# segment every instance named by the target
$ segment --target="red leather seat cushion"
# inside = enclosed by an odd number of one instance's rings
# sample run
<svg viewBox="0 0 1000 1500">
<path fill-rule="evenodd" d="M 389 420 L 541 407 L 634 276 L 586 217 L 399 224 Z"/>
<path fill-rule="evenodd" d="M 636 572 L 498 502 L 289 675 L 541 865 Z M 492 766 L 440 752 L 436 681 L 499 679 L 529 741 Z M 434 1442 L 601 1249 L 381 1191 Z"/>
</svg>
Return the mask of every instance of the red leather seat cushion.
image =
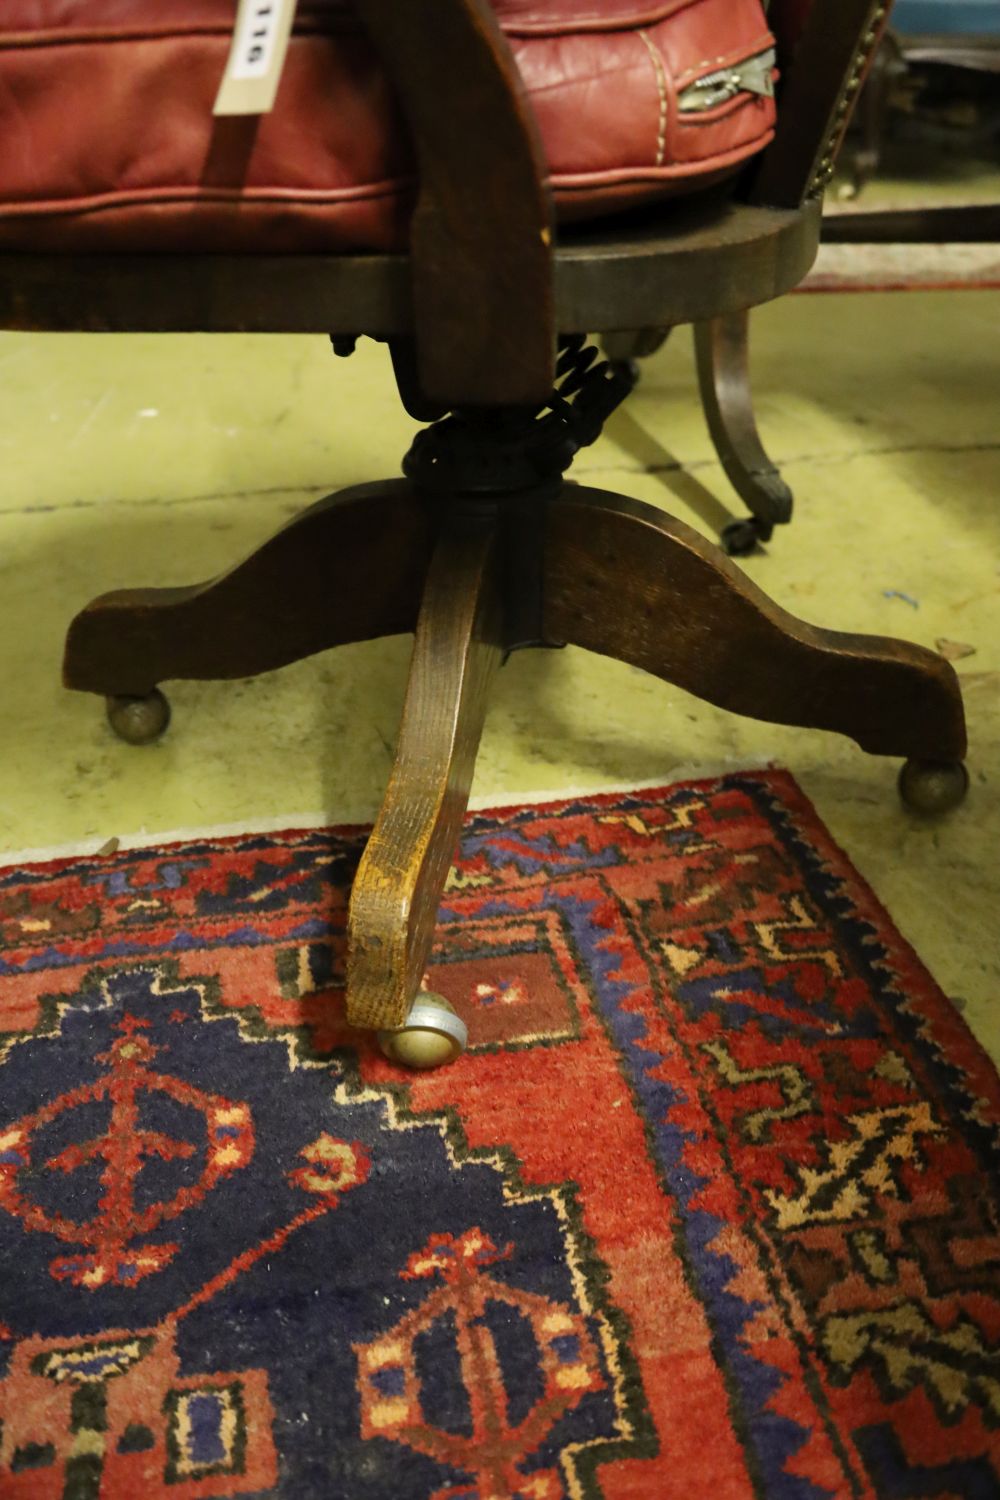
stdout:
<svg viewBox="0 0 1000 1500">
<path fill-rule="evenodd" d="M 0 245 L 81 250 L 371 250 L 404 245 L 413 192 L 413 169 L 405 130 L 372 47 L 344 0 L 302 0 L 274 111 L 256 122 L 212 120 L 212 105 L 224 69 L 236 8 L 232 0 L 2 0 L 0 18 Z M 766 144 L 774 128 L 774 99 L 744 92 L 705 112 L 687 113 L 677 101 L 698 80 L 766 51 L 773 43 L 758 0 L 493 0 L 537 114 L 560 212 L 580 217 L 696 185 L 731 169 Z"/>
</svg>

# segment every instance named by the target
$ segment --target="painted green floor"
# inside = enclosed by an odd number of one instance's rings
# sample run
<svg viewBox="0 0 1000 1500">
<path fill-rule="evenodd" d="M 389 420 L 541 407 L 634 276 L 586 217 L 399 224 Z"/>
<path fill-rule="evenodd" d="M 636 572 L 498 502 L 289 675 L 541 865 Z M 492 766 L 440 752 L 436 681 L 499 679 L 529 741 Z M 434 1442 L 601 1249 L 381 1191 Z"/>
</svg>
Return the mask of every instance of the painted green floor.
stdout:
<svg viewBox="0 0 1000 1500">
<path fill-rule="evenodd" d="M 340 485 L 394 473 L 413 426 L 397 409 L 384 350 L 370 345 L 347 363 L 334 362 L 323 339 L 0 337 L 0 679 L 6 691 L 0 729 L 0 851 L 105 842 L 111 836 L 231 823 L 252 824 L 324 810 L 331 821 L 372 816 L 388 773 L 409 648 L 401 638 L 346 648 L 252 682 L 174 686 L 174 725 L 160 746 L 132 751 L 110 736 L 98 701 L 60 689 L 61 637 L 69 616 L 93 594 L 120 585 L 194 582 L 235 560 L 305 502 Z M 932 646 L 941 637 L 976 647 L 960 663 L 972 729 L 973 792 L 964 810 L 935 826 L 904 815 L 894 795 L 895 764 L 870 759 L 832 737 L 741 722 L 623 666 L 576 652 L 520 654 L 503 671 L 485 735 L 475 790 L 480 799 L 673 777 L 689 768 L 740 767 L 771 759 L 790 768 L 948 993 L 963 1001 L 967 1018 L 1000 1060 L 1000 586 L 1000 293 L 791 297 L 756 316 L 755 375 L 762 432 L 798 496 L 797 518 L 747 569 L 784 606 L 823 626 L 898 634 Z M 661 506 L 711 533 L 737 508 L 713 456 L 694 397 L 690 340 L 680 335 L 647 366 L 642 386 L 576 472 Z"/>
</svg>

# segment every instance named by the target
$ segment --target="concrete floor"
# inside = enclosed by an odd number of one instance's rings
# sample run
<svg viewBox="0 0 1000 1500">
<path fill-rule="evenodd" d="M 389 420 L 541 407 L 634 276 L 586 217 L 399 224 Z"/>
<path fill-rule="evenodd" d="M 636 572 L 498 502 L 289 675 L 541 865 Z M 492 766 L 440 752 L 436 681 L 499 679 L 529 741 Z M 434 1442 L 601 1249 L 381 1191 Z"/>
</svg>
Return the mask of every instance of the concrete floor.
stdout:
<svg viewBox="0 0 1000 1500">
<path fill-rule="evenodd" d="M 237 559 L 304 503 L 342 485 L 394 473 L 414 426 L 397 408 L 385 349 L 368 344 L 348 363 L 335 362 L 324 339 L 0 336 L 0 675 L 7 697 L 0 729 L 0 851 L 102 845 L 111 836 L 320 816 L 336 821 L 371 817 L 387 777 L 407 666 L 408 641 L 401 638 L 342 649 L 251 682 L 173 686 L 174 725 L 159 746 L 133 751 L 111 737 L 98 701 L 60 689 L 61 636 L 71 614 L 97 592 L 124 585 L 195 582 Z M 902 812 L 893 789 L 897 769 L 829 736 L 739 721 L 624 666 L 576 652 L 519 654 L 501 674 L 480 757 L 475 794 L 488 802 L 523 793 L 671 779 L 690 770 L 774 761 L 792 769 L 831 829 L 997 1060 L 1000 1056 L 1000 807 L 1000 365 L 1000 292 L 791 297 L 755 316 L 755 379 L 761 431 L 797 495 L 797 519 L 745 567 L 786 608 L 827 627 L 895 634 L 932 646 L 943 637 L 976 648 L 959 662 L 971 722 L 973 791 L 964 809 L 937 825 L 922 824 Z M 682 332 L 646 366 L 642 387 L 577 466 L 578 475 L 665 507 L 712 535 L 738 507 L 715 460 L 695 398 L 690 340 Z"/>
</svg>

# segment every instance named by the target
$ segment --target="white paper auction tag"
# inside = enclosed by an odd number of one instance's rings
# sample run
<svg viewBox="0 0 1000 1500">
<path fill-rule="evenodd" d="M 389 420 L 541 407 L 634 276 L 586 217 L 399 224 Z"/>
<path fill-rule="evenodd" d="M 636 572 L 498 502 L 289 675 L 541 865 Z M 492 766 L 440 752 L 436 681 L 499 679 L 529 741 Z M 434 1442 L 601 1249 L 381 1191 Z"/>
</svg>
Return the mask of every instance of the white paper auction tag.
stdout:
<svg viewBox="0 0 1000 1500">
<path fill-rule="evenodd" d="M 297 0 L 241 0 L 226 68 L 213 109 L 215 116 L 261 114 L 269 112 L 274 103 L 291 33 Z"/>
</svg>

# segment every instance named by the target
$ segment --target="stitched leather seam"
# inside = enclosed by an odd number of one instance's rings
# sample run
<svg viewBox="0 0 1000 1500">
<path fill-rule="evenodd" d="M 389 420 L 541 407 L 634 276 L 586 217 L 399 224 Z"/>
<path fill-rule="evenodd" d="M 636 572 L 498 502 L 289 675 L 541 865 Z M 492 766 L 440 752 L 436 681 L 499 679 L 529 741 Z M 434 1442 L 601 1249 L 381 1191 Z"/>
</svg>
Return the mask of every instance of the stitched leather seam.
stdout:
<svg viewBox="0 0 1000 1500">
<path fill-rule="evenodd" d="M 209 205 L 259 205 L 266 206 L 335 207 L 342 203 L 363 202 L 396 195 L 415 186 L 415 179 L 403 178 L 360 187 L 321 189 L 306 189 L 277 187 L 201 188 L 191 185 L 176 185 L 113 191 L 100 194 L 39 200 L 13 199 L 0 203 L 0 218 L 18 218 L 41 217 L 52 214 L 90 213 L 155 204 L 198 203 Z"/>
<path fill-rule="evenodd" d="M 376 192 L 314 191 L 310 196 L 285 189 L 216 190 L 208 191 L 187 187 L 170 188 L 125 194 L 32 202 L 0 201 L 0 225 L 14 221 L 79 216 L 125 211 L 159 203 L 168 207 L 247 208 L 298 207 L 305 209 L 336 209 L 349 202 L 366 202 L 380 198 L 392 198 L 414 191 L 413 179 L 399 179 L 379 184 Z M 664 165 L 657 169 L 647 163 L 587 173 L 552 173 L 547 180 L 554 191 L 563 195 L 585 194 L 602 188 L 656 183 L 676 179 L 684 180 L 739 165 L 752 151 L 769 144 L 775 134 L 772 128 L 748 146 L 739 146 L 693 163 Z"/>
<path fill-rule="evenodd" d="M 194 35 L 232 38 L 232 26 L 206 21 L 180 26 L 175 22 L 164 22 L 130 26 L 126 24 L 96 26 L 68 23 L 46 27 L 18 28 L 3 38 L 3 46 L 26 47 L 81 43 L 141 40 L 175 40 Z M 591 11 L 574 13 L 571 18 L 555 21 L 501 13 L 496 19 L 507 36 L 531 38 L 559 37 L 568 34 L 597 34 L 605 32 L 630 32 L 642 26 L 658 25 L 695 4 L 699 0 L 661 0 L 609 18 L 598 3 Z M 295 23 L 295 33 L 364 35 L 364 28 L 348 6 L 337 10 L 308 6 L 300 1 Z"/>
<path fill-rule="evenodd" d="M 646 47 L 653 65 L 656 79 L 659 102 L 659 116 L 655 166 L 663 166 L 665 155 L 669 99 L 666 74 L 662 58 L 650 39 L 647 31 L 639 30 L 638 35 Z"/>
<path fill-rule="evenodd" d="M 676 83 L 679 89 L 704 71 L 709 71 L 743 61 L 766 51 L 775 45 L 775 40 L 771 32 L 765 32 L 755 41 L 741 44 L 738 50 L 731 50 L 717 57 L 704 59 L 686 68 L 677 76 Z"/>
<path fill-rule="evenodd" d="M 730 100 L 710 111 L 696 114 L 691 113 L 680 116 L 679 126 L 685 133 L 697 130 L 710 130 L 725 122 L 729 122 L 738 114 L 745 111 L 761 111 L 768 101 L 753 95 L 742 95 Z"/>
<path fill-rule="evenodd" d="M 656 26 L 696 4 L 701 0 L 663 0 L 658 4 L 638 4 L 621 13 L 616 13 L 609 17 L 600 1 L 589 10 L 574 8 L 568 27 L 565 18 L 554 24 L 551 18 L 541 19 L 501 11 L 497 19 L 506 34 L 526 37 L 560 35 L 567 29 L 577 32 L 630 32 L 646 26 Z"/>
<path fill-rule="evenodd" d="M 228 43 L 232 38 L 232 25 L 204 20 L 179 27 L 175 22 L 163 22 L 159 24 L 103 26 L 69 25 L 11 31 L 0 35 L 0 51 L 16 51 L 46 48 L 152 42 L 165 43 L 198 39 L 217 39 Z M 348 12 L 323 15 L 304 12 L 300 9 L 295 19 L 294 35 L 354 39 L 365 34 L 360 22 Z"/>
</svg>

